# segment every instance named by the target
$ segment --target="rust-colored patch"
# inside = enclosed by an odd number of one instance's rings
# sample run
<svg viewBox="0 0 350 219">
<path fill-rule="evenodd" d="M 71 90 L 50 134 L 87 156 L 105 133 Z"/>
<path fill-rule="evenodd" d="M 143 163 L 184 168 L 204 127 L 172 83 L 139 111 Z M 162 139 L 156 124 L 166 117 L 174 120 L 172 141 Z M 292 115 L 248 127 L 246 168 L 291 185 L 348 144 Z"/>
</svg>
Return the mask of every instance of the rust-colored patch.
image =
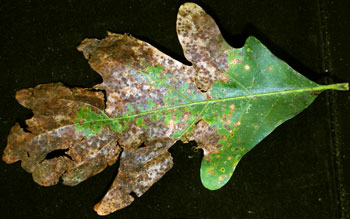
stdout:
<svg viewBox="0 0 350 219">
<path fill-rule="evenodd" d="M 157 148 L 147 147 L 145 148 L 135 149 L 123 153 L 121 157 L 121 164 L 119 168 L 119 172 L 112 185 L 101 201 L 95 205 L 94 210 L 100 215 L 106 215 L 129 205 L 135 199 L 129 194 L 134 191 L 139 198 L 144 193 L 169 170 L 172 166 L 172 158 L 170 154 L 167 150 L 157 150 Z M 145 160 L 145 155 L 148 156 Z"/>
<path fill-rule="evenodd" d="M 76 115 L 76 111 L 83 106 L 88 106 L 97 111 L 104 110 L 104 97 L 102 92 L 89 90 L 80 88 L 68 88 L 59 83 L 55 84 L 50 84 L 40 85 L 34 88 L 24 89 L 17 92 L 16 97 L 19 103 L 28 108 L 32 109 L 34 113 L 34 117 L 26 121 L 29 132 L 24 131 L 18 123 L 12 128 L 8 138 L 7 146 L 4 151 L 3 160 L 7 163 L 12 163 L 21 160 L 23 168 L 28 172 L 32 173 L 34 181 L 41 185 L 48 186 L 56 184 L 61 176 L 65 185 L 75 185 L 88 178 L 100 172 L 108 165 L 112 165 L 116 160 L 120 152 L 120 148 L 117 144 L 114 133 L 107 127 L 97 136 L 88 138 L 84 137 L 81 132 L 76 132 L 73 120 Z M 51 152 L 66 149 L 65 155 L 48 159 L 45 157 Z"/>
<path fill-rule="evenodd" d="M 65 185 L 74 185 L 102 171 L 106 166 L 114 164 L 121 152 L 118 174 L 105 196 L 94 208 L 99 215 L 105 215 L 127 206 L 133 202 L 132 191 L 139 197 L 145 192 L 173 166 L 171 155 L 167 151 L 179 138 L 185 141 L 196 140 L 199 148 L 203 149 L 207 160 L 211 153 L 217 153 L 220 147 L 218 140 L 223 137 L 218 135 L 215 127 L 211 127 L 205 122 L 200 120 L 202 107 L 169 109 L 156 115 L 149 114 L 139 117 L 117 121 L 118 123 L 108 122 L 108 118 L 116 118 L 149 111 L 156 111 L 162 108 L 211 99 L 209 92 L 202 93 L 210 88 L 213 82 L 218 81 L 228 82 L 229 78 L 225 72 L 229 66 L 226 53 L 220 52 L 226 44 L 212 18 L 197 5 L 191 3 L 180 6 L 177 25 L 178 35 L 186 57 L 193 65 L 187 66 L 164 54 L 151 45 L 129 35 L 109 33 L 105 39 L 85 39 L 77 48 L 82 52 L 92 68 L 103 77 L 103 82 L 93 88 L 106 90 L 106 106 L 103 93 L 79 88 L 68 88 L 59 83 L 42 85 L 32 88 L 18 91 L 16 98 L 24 106 L 33 110 L 34 117 L 26 121 L 29 132 L 25 132 L 17 123 L 12 129 L 8 139 L 8 144 L 4 152 L 3 161 L 10 163 L 21 160 L 23 168 L 30 172 L 37 183 L 47 186 L 56 184 L 61 176 Z M 56 150 L 60 150 L 65 154 L 46 160 L 47 155 Z M 90 119 L 102 122 L 86 121 Z"/>
<path fill-rule="evenodd" d="M 217 153 L 220 147 L 220 145 L 217 141 L 221 138 L 220 137 L 217 133 L 216 129 L 208 125 L 205 121 L 201 120 L 202 121 L 198 122 L 193 132 L 192 131 L 193 137 L 193 139 L 197 142 L 198 146 L 198 147 L 203 149 L 205 158 L 209 160 L 209 155 L 213 153 Z"/>
</svg>

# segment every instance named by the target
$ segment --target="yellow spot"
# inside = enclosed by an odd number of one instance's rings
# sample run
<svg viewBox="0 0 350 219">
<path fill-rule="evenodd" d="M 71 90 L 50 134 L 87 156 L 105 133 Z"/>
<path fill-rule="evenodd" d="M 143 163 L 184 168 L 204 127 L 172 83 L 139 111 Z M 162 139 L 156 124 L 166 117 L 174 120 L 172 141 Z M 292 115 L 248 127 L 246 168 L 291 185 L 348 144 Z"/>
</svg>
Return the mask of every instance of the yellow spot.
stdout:
<svg viewBox="0 0 350 219">
<path fill-rule="evenodd" d="M 169 120 L 167 127 L 171 129 L 174 129 L 176 125 L 176 122 L 173 120 Z"/>
<path fill-rule="evenodd" d="M 246 65 L 244 66 L 245 70 L 250 70 L 250 66 L 248 65 Z"/>
<path fill-rule="evenodd" d="M 256 129 L 258 129 L 258 126 L 256 125 L 253 127 Z"/>
<path fill-rule="evenodd" d="M 232 64 L 236 64 L 239 63 L 239 60 L 235 58 L 232 60 Z"/>
<path fill-rule="evenodd" d="M 225 172 L 225 168 L 222 167 L 220 170 L 221 172 Z"/>
<path fill-rule="evenodd" d="M 251 52 L 251 49 L 249 48 L 247 48 L 247 52 Z"/>
<path fill-rule="evenodd" d="M 243 151 L 246 149 L 243 147 L 241 147 L 240 150 Z"/>
<path fill-rule="evenodd" d="M 241 125 L 241 121 L 239 119 L 234 125 L 235 127 Z"/>
</svg>

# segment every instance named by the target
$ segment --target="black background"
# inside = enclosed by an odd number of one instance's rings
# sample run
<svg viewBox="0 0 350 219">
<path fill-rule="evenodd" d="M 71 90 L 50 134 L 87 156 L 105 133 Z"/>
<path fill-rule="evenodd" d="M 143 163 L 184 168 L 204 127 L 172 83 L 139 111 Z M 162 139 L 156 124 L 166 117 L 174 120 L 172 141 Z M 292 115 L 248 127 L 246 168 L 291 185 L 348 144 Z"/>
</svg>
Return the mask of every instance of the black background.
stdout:
<svg viewBox="0 0 350 219">
<path fill-rule="evenodd" d="M 350 99 L 349 92 L 339 92 L 327 91 L 319 96 L 310 107 L 291 120 L 284 123 L 242 159 L 229 183 L 218 191 L 207 191 L 201 184 L 199 174 L 202 152 L 196 152 L 191 148 L 195 145 L 178 143 L 171 148 L 175 165 L 166 175 L 147 192 L 130 206 L 105 218 L 301 218 L 350 218 L 349 198 L 350 192 L 350 138 L 349 125 Z M 31 117 L 31 112 L 18 104 L 13 96 L 17 90 L 51 82 L 62 82 L 68 86 L 90 87 L 101 82 L 100 76 L 91 69 L 85 59 L 75 48 L 85 37 L 103 39 L 108 31 L 119 33 L 130 33 L 134 36 L 150 43 L 165 53 L 182 62 L 187 63 L 176 35 L 175 25 L 177 10 L 184 1 L 138 0 L 112 1 L 0 1 L 0 66 L 1 82 L 0 95 L 1 151 L 5 148 L 7 136 L 13 124 Z M 277 1 L 247 0 L 218 1 L 195 1 L 215 19 L 227 41 L 234 47 L 242 47 L 248 35 L 254 35 L 276 55 L 308 78 L 322 84 L 350 81 L 350 48 L 348 40 L 350 1 L 310 0 Z M 8 165 L 0 161 L 0 214 L 2 218 L 27 218 L 31 216 L 38 218 L 99 218 L 91 208 L 104 195 L 116 174 L 117 164 L 75 187 L 70 187 L 60 184 L 50 187 L 42 187 L 33 182 L 31 176 L 20 167 L 20 163 Z"/>
</svg>

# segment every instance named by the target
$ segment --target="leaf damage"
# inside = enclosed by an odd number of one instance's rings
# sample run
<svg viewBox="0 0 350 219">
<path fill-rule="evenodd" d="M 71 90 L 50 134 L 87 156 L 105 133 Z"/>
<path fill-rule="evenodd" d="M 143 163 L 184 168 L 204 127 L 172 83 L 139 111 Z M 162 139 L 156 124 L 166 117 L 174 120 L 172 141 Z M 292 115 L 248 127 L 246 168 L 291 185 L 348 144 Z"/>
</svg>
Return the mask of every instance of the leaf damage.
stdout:
<svg viewBox="0 0 350 219">
<path fill-rule="evenodd" d="M 133 193 L 139 198 L 173 166 L 172 158 L 168 150 L 176 141 L 195 141 L 204 152 L 200 174 L 203 185 L 210 190 L 219 189 L 228 182 L 241 158 L 280 124 L 293 117 L 304 109 L 316 98 L 316 95 L 327 89 L 348 90 L 348 84 L 319 85 L 309 80 L 278 59 L 262 44 L 255 37 L 249 37 L 243 48 L 233 48 L 225 42 L 214 20 L 200 7 L 193 3 L 186 3 L 180 7 L 176 25 L 177 34 L 185 56 L 193 65 L 188 66 L 166 55 L 151 45 L 128 35 L 109 33 L 104 40 L 85 39 L 78 47 L 93 69 L 102 76 L 103 82 L 93 88 L 106 91 L 106 101 L 103 92 L 80 88 L 68 88 L 60 83 L 52 83 L 18 91 L 15 97 L 20 104 L 33 110 L 34 117 L 26 121 L 28 132 L 24 131 L 19 124 L 14 125 L 8 138 L 8 143 L 4 151 L 3 160 L 9 164 L 21 160 L 22 167 L 33 175 L 34 181 L 41 185 L 48 186 L 56 184 L 61 177 L 64 184 L 73 186 L 100 172 L 109 165 L 113 165 L 120 156 L 120 165 L 117 176 L 102 200 L 95 205 L 94 210 L 100 215 L 106 215 L 130 205 L 134 201 Z M 51 156 L 55 151 L 59 151 L 58 156 Z"/>
</svg>

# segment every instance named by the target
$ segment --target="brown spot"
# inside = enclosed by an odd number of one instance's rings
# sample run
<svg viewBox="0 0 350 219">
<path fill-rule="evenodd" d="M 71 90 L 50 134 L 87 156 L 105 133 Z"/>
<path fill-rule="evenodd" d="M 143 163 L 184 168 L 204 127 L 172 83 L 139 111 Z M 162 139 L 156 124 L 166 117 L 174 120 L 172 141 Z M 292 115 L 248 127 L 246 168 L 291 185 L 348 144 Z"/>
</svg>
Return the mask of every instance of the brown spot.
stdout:
<svg viewBox="0 0 350 219">
<path fill-rule="evenodd" d="M 216 172 L 213 170 L 211 170 L 206 173 L 210 174 L 214 174 Z"/>
</svg>

